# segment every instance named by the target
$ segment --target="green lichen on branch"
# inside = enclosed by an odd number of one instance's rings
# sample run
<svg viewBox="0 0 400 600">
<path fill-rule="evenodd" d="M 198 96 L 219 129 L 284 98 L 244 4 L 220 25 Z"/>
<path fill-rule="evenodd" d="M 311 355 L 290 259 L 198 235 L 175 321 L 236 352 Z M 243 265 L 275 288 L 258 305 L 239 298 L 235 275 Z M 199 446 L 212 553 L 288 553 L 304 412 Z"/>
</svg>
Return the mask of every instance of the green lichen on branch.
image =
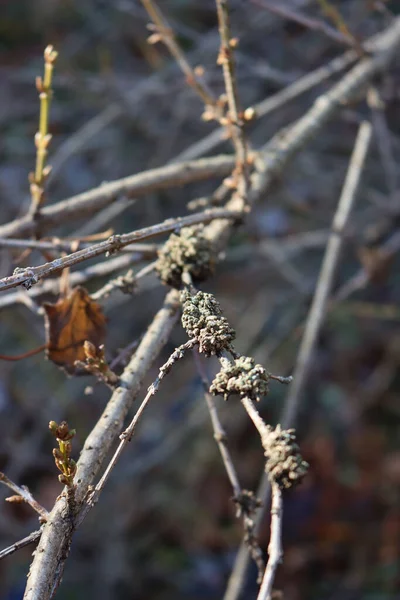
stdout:
<svg viewBox="0 0 400 600">
<path fill-rule="evenodd" d="M 255 364 L 255 360 L 251 357 L 241 356 L 232 362 L 227 359 L 221 359 L 222 368 L 215 377 L 210 387 L 210 392 L 214 395 L 222 395 L 226 401 L 230 395 L 236 394 L 243 397 L 246 396 L 258 402 L 262 396 L 266 396 L 269 390 L 268 383 L 271 377 L 264 368 L 259 364 Z"/>
<path fill-rule="evenodd" d="M 195 338 L 199 345 L 199 352 L 204 353 L 206 356 L 217 355 L 223 350 L 229 350 L 232 342 L 235 337 L 235 331 L 230 326 L 227 320 L 223 315 L 219 304 L 213 295 L 199 291 L 193 296 L 185 289 L 181 294 L 181 299 L 183 311 L 182 318 L 182 324 L 190 339 Z"/>
<path fill-rule="evenodd" d="M 182 277 L 185 273 L 190 275 L 194 283 L 202 281 L 206 279 L 214 272 L 215 262 L 215 251 L 210 241 L 204 234 L 204 225 L 183 228 L 180 232 L 171 234 L 169 238 L 159 252 L 155 268 L 162 282 L 177 289 L 182 288 Z"/>
<path fill-rule="evenodd" d="M 288 489 L 298 484 L 306 474 L 309 466 L 307 462 L 302 459 L 299 447 L 296 442 L 295 429 L 282 430 L 280 424 L 274 429 L 267 425 L 265 432 L 262 436 L 262 442 L 267 460 L 265 469 L 269 476 L 270 481 L 276 483 L 282 489 Z"/>
</svg>

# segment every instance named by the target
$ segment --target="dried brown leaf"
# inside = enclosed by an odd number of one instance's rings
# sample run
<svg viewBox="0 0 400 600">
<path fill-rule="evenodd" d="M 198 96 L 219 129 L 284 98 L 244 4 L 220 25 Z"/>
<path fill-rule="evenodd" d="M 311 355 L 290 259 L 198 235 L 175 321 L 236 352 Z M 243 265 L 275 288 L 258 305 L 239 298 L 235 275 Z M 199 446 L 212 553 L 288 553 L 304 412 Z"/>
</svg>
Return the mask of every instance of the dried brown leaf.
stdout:
<svg viewBox="0 0 400 600">
<path fill-rule="evenodd" d="M 106 321 L 99 304 L 92 300 L 85 288 L 76 286 L 68 296 L 53 304 L 44 304 L 47 347 L 47 357 L 56 364 L 72 375 L 78 372 L 75 366 L 75 361 L 85 361 L 84 341 L 89 341 L 97 347 L 104 343 Z"/>
</svg>

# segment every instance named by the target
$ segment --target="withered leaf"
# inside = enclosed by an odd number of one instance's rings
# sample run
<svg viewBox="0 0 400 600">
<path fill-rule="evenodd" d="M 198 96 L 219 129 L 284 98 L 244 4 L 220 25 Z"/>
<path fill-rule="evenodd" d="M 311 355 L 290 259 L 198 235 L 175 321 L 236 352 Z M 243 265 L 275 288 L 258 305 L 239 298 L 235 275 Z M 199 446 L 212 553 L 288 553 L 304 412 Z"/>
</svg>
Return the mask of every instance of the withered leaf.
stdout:
<svg viewBox="0 0 400 600">
<path fill-rule="evenodd" d="M 104 344 L 106 320 L 99 304 L 92 300 L 85 288 L 79 286 L 73 289 L 69 295 L 53 304 L 48 303 L 44 304 L 47 347 L 46 353 L 48 358 L 71 374 L 81 372 L 75 368 L 75 361 L 85 361 L 84 341 L 88 340 L 97 347 Z"/>
</svg>

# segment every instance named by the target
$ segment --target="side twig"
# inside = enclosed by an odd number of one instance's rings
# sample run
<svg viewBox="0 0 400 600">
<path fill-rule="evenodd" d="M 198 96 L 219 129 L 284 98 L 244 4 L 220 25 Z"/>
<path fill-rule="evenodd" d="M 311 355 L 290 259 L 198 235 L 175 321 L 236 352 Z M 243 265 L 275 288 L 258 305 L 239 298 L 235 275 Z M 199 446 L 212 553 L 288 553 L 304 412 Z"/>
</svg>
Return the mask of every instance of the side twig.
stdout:
<svg viewBox="0 0 400 600">
<path fill-rule="evenodd" d="M 309 17 L 284 5 L 275 3 L 269 0 L 251 0 L 252 3 L 264 8 L 281 17 L 298 23 L 309 29 L 320 31 L 337 42 L 348 45 L 354 46 L 353 38 L 340 31 L 338 31 L 321 20 Z"/>
<path fill-rule="evenodd" d="M 38 530 L 33 532 L 26 537 L 16 542 L 10 546 L 0 551 L 0 560 L 12 554 L 25 546 L 35 542 L 39 540 L 42 534 L 42 530 Z"/>
<path fill-rule="evenodd" d="M 183 357 L 186 351 L 193 348 L 197 343 L 195 339 L 192 339 L 187 342 L 176 349 L 171 355 L 166 363 L 160 368 L 158 377 L 149 387 L 146 395 L 127 428 L 120 435 L 120 442 L 115 452 L 101 478 L 90 495 L 87 500 L 87 508 L 83 510 L 82 517 L 86 515 L 87 511 L 97 502 L 98 498 L 106 483 L 112 471 L 115 467 L 122 453 L 129 441 L 131 441 L 135 429 L 149 401 L 158 391 L 161 381 L 169 372 L 174 364 Z"/>
<path fill-rule="evenodd" d="M 34 498 L 31 493 L 26 486 L 19 486 L 9 479 L 4 473 L 0 472 L 0 482 L 10 488 L 16 495 L 6 499 L 7 501 L 12 502 L 16 502 L 21 501 L 26 503 L 30 505 L 40 516 L 43 520 L 47 520 L 49 514 L 47 510 L 38 503 Z"/>
<path fill-rule="evenodd" d="M 36 86 L 39 93 L 40 103 L 40 111 L 39 128 L 35 136 L 36 154 L 36 163 L 35 172 L 29 174 L 31 197 L 31 202 L 30 215 L 35 219 L 40 208 L 44 200 L 44 186 L 47 178 L 50 172 L 50 166 L 46 165 L 47 149 L 52 137 L 49 131 L 49 121 L 50 107 L 52 95 L 52 79 L 54 66 L 58 53 L 54 50 L 52 46 L 46 46 L 44 53 L 44 77 L 37 77 L 36 82 Z"/>
<path fill-rule="evenodd" d="M 203 101 L 205 105 L 215 106 L 216 101 L 211 93 L 198 77 L 190 65 L 181 49 L 176 41 L 172 30 L 169 26 L 160 10 L 153 0 L 140 0 L 155 25 L 156 31 L 149 39 L 149 42 L 161 41 L 165 44 L 186 77 L 186 81 L 195 91 Z"/>
<path fill-rule="evenodd" d="M 217 62 L 222 65 L 226 93 L 229 111 L 227 116 L 228 120 L 228 129 L 231 133 L 233 143 L 235 148 L 236 162 L 235 170 L 233 176 L 237 178 L 237 192 L 246 203 L 249 186 L 249 180 L 250 166 L 248 162 L 247 145 L 244 129 L 244 117 L 240 107 L 235 68 L 235 63 L 233 51 L 237 44 L 237 39 L 232 37 L 231 35 L 227 0 L 216 0 L 219 29 L 221 43 L 220 50 Z"/>
</svg>

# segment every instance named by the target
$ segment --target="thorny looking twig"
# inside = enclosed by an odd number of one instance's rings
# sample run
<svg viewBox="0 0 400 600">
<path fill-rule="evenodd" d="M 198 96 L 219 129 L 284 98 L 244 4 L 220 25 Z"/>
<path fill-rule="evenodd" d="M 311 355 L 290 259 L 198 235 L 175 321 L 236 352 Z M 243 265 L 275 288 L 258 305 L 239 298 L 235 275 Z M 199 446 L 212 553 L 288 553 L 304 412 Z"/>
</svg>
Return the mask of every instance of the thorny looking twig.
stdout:
<svg viewBox="0 0 400 600">
<path fill-rule="evenodd" d="M 354 50 L 349 50 L 341 56 L 335 58 L 326 64 L 303 76 L 278 92 L 254 105 L 255 112 L 258 119 L 265 116 L 278 109 L 305 92 L 321 83 L 335 74 L 343 71 L 360 57 L 359 53 Z M 182 152 L 176 157 L 175 161 L 192 160 L 197 158 L 214 149 L 221 144 L 224 139 L 224 128 L 221 127 L 213 131 L 198 142 L 192 145 L 186 150 Z M 368 39 L 362 46 L 368 52 L 376 52 L 379 48 L 379 44 L 382 34 L 378 34 Z"/>
<path fill-rule="evenodd" d="M 90 246 L 92 241 L 99 241 L 109 238 L 115 231 L 111 228 L 104 232 L 82 238 L 62 238 L 54 237 L 50 240 L 32 240 L 13 238 L 0 238 L 0 248 L 24 248 L 43 250 L 51 250 L 55 252 L 59 252 L 64 251 L 71 252 L 78 249 Z M 142 244 L 141 247 L 146 252 L 151 246 L 146 244 Z"/>
</svg>

